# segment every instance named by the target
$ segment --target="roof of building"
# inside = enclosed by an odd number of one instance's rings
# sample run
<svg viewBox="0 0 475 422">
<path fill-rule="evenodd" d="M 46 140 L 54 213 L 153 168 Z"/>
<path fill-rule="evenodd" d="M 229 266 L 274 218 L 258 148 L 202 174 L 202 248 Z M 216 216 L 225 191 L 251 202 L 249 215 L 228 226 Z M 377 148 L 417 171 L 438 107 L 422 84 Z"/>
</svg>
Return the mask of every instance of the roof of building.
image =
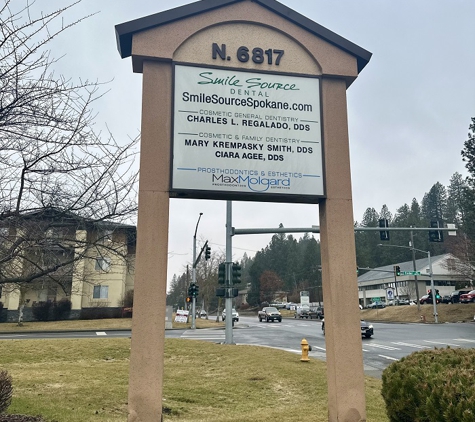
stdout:
<svg viewBox="0 0 475 422">
<path fill-rule="evenodd" d="M 120 24 L 115 25 L 117 45 L 121 57 L 124 58 L 131 56 L 132 50 L 132 40 L 133 34 L 176 21 L 207 12 L 236 3 L 248 0 L 201 0 L 196 2 L 178 7 Z M 358 73 L 364 68 L 373 54 L 333 32 L 284 5 L 275 0 L 253 0 L 254 2 L 284 18 L 352 55 L 357 59 Z"/>
<path fill-rule="evenodd" d="M 394 266 L 397 265 L 399 266 L 401 271 L 421 271 L 421 273 L 428 275 L 425 271 L 429 264 L 429 258 L 423 258 L 415 260 L 415 268 L 412 260 L 404 262 L 396 263 L 380 267 L 375 268 L 359 276 L 358 277 L 358 283 L 379 280 L 387 278 L 392 277 L 394 273 Z M 452 256 L 449 254 L 440 255 L 431 257 L 431 262 L 433 266 L 439 261 L 444 260 L 449 256 Z"/>
</svg>

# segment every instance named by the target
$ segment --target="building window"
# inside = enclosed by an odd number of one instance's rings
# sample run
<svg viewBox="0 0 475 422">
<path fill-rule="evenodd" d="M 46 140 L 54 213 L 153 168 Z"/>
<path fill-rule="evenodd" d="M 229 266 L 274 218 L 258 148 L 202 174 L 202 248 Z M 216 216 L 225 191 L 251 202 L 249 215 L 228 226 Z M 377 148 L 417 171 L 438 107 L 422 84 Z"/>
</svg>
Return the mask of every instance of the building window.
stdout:
<svg viewBox="0 0 475 422">
<path fill-rule="evenodd" d="M 106 257 L 98 257 L 100 258 L 96 258 L 95 269 L 97 271 L 108 271 L 110 268 L 111 262 L 110 258 Z"/>
<path fill-rule="evenodd" d="M 93 298 L 96 299 L 108 299 L 108 286 L 94 286 L 93 291 Z"/>
</svg>

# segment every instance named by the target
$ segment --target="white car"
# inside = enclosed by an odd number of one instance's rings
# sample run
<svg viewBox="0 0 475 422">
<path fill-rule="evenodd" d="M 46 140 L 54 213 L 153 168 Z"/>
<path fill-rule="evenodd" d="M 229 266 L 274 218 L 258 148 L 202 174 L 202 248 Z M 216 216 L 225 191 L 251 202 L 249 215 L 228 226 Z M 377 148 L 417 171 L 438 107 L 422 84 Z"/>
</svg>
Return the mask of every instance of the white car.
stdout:
<svg viewBox="0 0 475 422">
<path fill-rule="evenodd" d="M 238 322 L 239 320 L 239 315 L 237 311 L 233 308 L 232 309 L 232 319 L 233 321 Z M 222 313 L 222 321 L 225 321 L 226 319 L 226 309 L 224 309 Z"/>
</svg>

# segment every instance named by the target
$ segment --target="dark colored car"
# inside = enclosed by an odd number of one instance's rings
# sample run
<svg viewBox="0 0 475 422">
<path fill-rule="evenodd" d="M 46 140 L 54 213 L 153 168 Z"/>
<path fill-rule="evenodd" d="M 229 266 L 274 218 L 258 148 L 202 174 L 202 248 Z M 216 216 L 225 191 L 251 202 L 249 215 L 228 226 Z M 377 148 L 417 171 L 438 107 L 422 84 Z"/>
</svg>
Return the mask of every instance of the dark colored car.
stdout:
<svg viewBox="0 0 475 422">
<path fill-rule="evenodd" d="M 360 323 L 361 335 L 365 337 L 365 338 L 369 338 L 374 334 L 374 330 L 373 326 L 364 320 L 361 320 Z M 323 318 L 322 323 L 322 330 L 324 336 L 325 334 L 325 321 Z"/>
<path fill-rule="evenodd" d="M 449 304 L 447 303 L 451 303 L 451 297 L 450 295 L 446 295 L 442 297 L 442 303 Z"/>
<path fill-rule="evenodd" d="M 454 291 L 450 294 L 452 303 L 459 303 L 460 301 L 460 296 L 463 294 L 469 293 L 470 291 L 469 289 L 466 289 L 462 290 L 458 290 Z"/>
<path fill-rule="evenodd" d="M 475 290 L 472 290 L 472 291 L 460 295 L 460 302 L 462 303 L 466 303 L 475 302 Z"/>
<path fill-rule="evenodd" d="M 432 304 L 433 302 L 432 295 L 426 294 L 421 297 L 419 301 L 421 305 L 422 304 Z M 437 304 L 441 303 L 442 299 L 439 295 L 437 299 L 436 298 L 436 302 Z"/>
</svg>

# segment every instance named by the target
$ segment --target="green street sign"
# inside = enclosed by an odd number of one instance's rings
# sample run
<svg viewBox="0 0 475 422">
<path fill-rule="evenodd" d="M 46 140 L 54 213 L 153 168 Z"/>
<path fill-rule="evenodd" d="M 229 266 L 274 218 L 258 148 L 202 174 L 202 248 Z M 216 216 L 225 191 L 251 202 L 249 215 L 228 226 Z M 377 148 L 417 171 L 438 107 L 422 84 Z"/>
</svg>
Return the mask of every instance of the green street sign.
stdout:
<svg viewBox="0 0 475 422">
<path fill-rule="evenodd" d="M 419 271 L 403 271 L 399 274 L 404 275 L 421 275 L 421 272 Z"/>
</svg>

